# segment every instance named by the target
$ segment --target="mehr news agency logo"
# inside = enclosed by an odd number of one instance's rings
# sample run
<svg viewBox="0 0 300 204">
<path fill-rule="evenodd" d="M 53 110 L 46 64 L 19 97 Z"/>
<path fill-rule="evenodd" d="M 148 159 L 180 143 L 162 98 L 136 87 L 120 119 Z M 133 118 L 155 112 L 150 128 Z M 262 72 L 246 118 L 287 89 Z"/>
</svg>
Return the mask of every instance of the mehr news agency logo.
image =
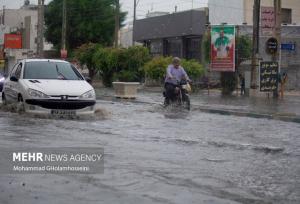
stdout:
<svg viewBox="0 0 300 204">
<path fill-rule="evenodd" d="M 89 164 L 103 162 L 103 153 L 64 153 L 60 154 L 37 152 L 12 152 L 13 171 L 22 172 L 87 172 L 91 171 Z"/>
</svg>

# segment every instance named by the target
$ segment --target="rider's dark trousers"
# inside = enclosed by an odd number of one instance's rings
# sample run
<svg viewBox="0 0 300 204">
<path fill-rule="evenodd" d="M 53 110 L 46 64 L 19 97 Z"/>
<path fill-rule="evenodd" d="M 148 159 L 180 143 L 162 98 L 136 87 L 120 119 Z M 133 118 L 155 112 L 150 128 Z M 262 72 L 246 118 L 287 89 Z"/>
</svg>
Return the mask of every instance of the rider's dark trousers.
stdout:
<svg viewBox="0 0 300 204">
<path fill-rule="evenodd" d="M 173 100 L 175 96 L 175 90 L 176 86 L 174 84 L 166 82 L 165 85 L 165 95 L 167 99 L 169 99 Z"/>
</svg>

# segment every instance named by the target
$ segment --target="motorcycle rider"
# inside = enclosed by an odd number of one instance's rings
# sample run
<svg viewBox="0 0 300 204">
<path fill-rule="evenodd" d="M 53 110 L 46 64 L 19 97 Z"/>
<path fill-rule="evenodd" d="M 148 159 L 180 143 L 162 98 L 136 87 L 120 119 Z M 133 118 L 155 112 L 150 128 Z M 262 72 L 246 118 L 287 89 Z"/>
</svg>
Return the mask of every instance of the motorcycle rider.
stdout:
<svg viewBox="0 0 300 204">
<path fill-rule="evenodd" d="M 176 94 L 179 90 L 178 86 L 178 82 L 179 82 L 182 80 L 190 81 L 190 80 L 187 74 L 182 66 L 180 66 L 180 58 L 176 57 L 174 57 L 171 64 L 167 67 L 166 73 L 165 84 L 165 90 L 166 104 L 167 106 L 170 102 L 170 100 L 174 100 Z"/>
</svg>

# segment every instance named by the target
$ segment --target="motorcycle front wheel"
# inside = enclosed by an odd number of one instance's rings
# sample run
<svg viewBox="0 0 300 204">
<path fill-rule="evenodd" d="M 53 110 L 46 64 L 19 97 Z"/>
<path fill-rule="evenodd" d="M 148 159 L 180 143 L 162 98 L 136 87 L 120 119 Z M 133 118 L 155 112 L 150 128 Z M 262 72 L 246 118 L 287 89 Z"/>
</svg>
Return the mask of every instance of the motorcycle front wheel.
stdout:
<svg viewBox="0 0 300 204">
<path fill-rule="evenodd" d="M 184 95 L 183 100 L 183 104 L 182 104 L 185 109 L 190 110 L 190 100 L 189 95 L 185 94 Z"/>
</svg>

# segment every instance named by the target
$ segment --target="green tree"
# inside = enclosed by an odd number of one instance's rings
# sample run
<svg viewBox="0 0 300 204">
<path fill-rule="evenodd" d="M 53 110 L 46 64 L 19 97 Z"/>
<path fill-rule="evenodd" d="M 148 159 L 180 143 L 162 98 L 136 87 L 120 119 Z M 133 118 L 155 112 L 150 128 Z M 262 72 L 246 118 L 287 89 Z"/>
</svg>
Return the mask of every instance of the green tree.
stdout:
<svg viewBox="0 0 300 204">
<path fill-rule="evenodd" d="M 114 36 L 115 14 L 115 0 L 67 0 L 67 26 L 66 39 L 67 47 L 72 50 L 85 43 L 91 42 L 94 43 L 99 43 L 105 46 L 112 45 Z M 45 34 L 46 40 L 54 44 L 54 45 L 58 50 L 61 46 L 62 15 L 62 8 L 63 0 L 52 0 L 47 6 L 45 12 L 45 19 L 46 29 Z M 125 18 L 126 13 L 120 11 L 120 27 Z"/>
<path fill-rule="evenodd" d="M 97 50 L 101 48 L 102 47 L 98 44 L 91 43 L 87 43 L 80 46 L 80 47 L 75 50 L 75 58 L 78 59 L 81 65 L 85 65 L 89 71 L 89 77 L 90 77 L 92 81 L 94 77 L 98 71 L 96 68 L 96 64 L 94 60 L 93 61 L 94 54 Z"/>
<path fill-rule="evenodd" d="M 121 49 L 115 48 L 106 48 L 100 47 L 94 52 L 93 57 L 93 62 L 96 66 L 103 83 L 106 87 L 111 87 L 112 83 L 113 76 L 117 69 L 118 69 L 120 52 L 121 52 Z"/>
</svg>

